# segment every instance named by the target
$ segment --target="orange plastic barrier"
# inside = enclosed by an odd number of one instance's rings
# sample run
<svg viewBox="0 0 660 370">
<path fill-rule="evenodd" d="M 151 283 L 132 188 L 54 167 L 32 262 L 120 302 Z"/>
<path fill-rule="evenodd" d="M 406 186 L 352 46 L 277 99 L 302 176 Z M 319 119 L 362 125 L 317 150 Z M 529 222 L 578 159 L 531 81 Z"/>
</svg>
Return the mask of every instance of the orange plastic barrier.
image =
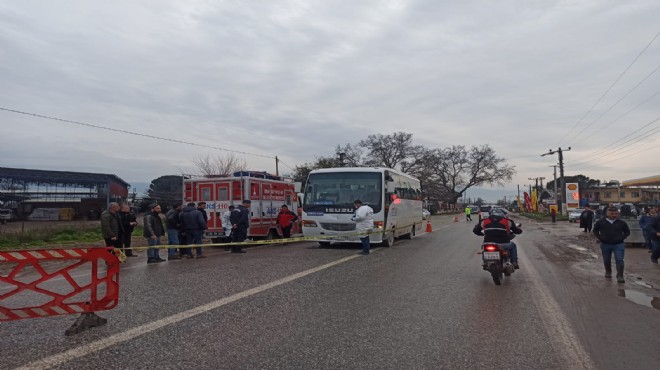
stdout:
<svg viewBox="0 0 660 370">
<path fill-rule="evenodd" d="M 14 251 L 0 251 L 0 268 L 5 269 L 10 265 L 11 270 L 6 276 L 0 269 L 0 321 L 6 321 L 69 314 L 79 314 L 111 309 L 118 305 L 120 260 L 105 248 L 91 248 L 89 249 L 61 249 Z M 91 271 L 85 266 L 90 265 Z M 37 306 L 34 302 L 41 302 Z"/>
</svg>

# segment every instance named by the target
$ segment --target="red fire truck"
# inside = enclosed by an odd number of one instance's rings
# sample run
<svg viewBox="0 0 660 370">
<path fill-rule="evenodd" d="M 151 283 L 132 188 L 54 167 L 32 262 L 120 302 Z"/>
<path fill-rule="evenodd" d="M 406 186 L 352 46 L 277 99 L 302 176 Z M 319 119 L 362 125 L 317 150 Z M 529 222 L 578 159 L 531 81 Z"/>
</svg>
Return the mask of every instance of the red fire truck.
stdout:
<svg viewBox="0 0 660 370">
<path fill-rule="evenodd" d="M 208 228 L 206 235 L 212 237 L 214 241 L 219 241 L 224 234 L 223 231 L 221 217 L 230 205 L 238 206 L 245 199 L 251 200 L 250 215 L 250 224 L 247 237 L 258 239 L 272 239 L 280 234 L 276 220 L 281 206 L 286 204 L 291 212 L 296 212 L 298 201 L 293 182 L 284 180 L 280 177 L 265 172 L 247 171 L 240 171 L 230 176 L 212 177 L 206 177 L 184 180 L 184 205 L 190 202 L 206 201 L 206 210 L 208 217 Z M 292 234 L 300 232 L 297 222 L 292 229 Z"/>
</svg>

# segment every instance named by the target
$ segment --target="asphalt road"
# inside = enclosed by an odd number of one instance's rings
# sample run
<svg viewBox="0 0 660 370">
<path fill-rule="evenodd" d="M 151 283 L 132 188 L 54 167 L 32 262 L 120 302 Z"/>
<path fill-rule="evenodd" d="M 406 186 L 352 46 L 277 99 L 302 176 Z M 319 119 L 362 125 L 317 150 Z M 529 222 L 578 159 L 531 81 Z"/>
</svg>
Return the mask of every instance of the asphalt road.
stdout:
<svg viewBox="0 0 660 370">
<path fill-rule="evenodd" d="M 63 333 L 76 317 L 67 316 L 0 323 L 1 368 L 63 368 L 171 369 L 266 368 L 323 369 L 351 368 L 368 369 L 505 369 L 660 369 L 660 311 L 650 301 L 660 294 L 652 282 L 660 280 L 660 268 L 635 269 L 633 257 L 646 252 L 632 249 L 625 287 L 603 278 L 594 243 L 570 224 L 552 225 L 523 221 L 524 234 L 518 237 L 521 267 L 499 287 L 494 285 L 488 273 L 480 269 L 479 238 L 471 234 L 472 223 L 454 222 L 448 216 L 433 217 L 434 232 L 399 241 L 392 248 L 376 248 L 370 256 L 358 256 L 356 247 L 340 246 L 321 250 L 312 242 L 251 248 L 246 255 L 230 254 L 221 249 L 208 249 L 209 258 L 168 262 L 147 266 L 145 252 L 122 267 L 120 303 L 114 310 L 98 313 L 109 320 L 108 325 L 66 338 Z"/>
</svg>

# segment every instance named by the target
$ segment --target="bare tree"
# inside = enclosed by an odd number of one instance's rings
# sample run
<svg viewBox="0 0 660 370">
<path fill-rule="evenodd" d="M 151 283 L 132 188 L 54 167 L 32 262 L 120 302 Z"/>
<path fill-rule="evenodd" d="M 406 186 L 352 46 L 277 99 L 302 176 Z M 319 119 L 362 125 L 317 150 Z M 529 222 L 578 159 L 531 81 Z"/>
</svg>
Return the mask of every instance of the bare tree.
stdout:
<svg viewBox="0 0 660 370">
<path fill-rule="evenodd" d="M 396 132 L 390 135 L 381 135 L 383 134 L 369 135 L 366 139 L 359 142 L 359 145 L 368 149 L 366 160 L 364 164 L 370 166 L 382 166 L 390 168 L 397 168 L 406 158 L 410 157 L 415 147 L 412 144 L 412 134 L 403 132 Z"/>
<path fill-rule="evenodd" d="M 454 146 L 442 150 L 440 160 L 436 169 L 435 177 L 440 185 L 445 188 L 450 203 L 455 204 L 465 191 L 471 187 L 486 184 L 496 184 L 503 185 L 503 181 L 510 181 L 515 173 L 515 166 L 508 165 L 505 159 L 496 156 L 495 151 L 488 145 L 474 146 L 468 151 L 464 146 Z"/>
<path fill-rule="evenodd" d="M 208 154 L 204 156 L 201 155 L 196 157 L 192 160 L 198 171 L 205 176 L 216 176 L 227 175 L 237 171 L 245 170 L 247 166 L 245 159 L 236 157 L 233 153 L 230 153 L 225 156 L 213 155 Z"/>
<path fill-rule="evenodd" d="M 337 145 L 335 149 L 335 153 L 337 157 L 340 161 L 339 165 L 350 167 L 359 167 L 363 166 L 363 149 L 359 145 L 347 143 L 345 146 Z M 343 163 L 341 163 L 341 159 L 343 156 Z"/>
</svg>

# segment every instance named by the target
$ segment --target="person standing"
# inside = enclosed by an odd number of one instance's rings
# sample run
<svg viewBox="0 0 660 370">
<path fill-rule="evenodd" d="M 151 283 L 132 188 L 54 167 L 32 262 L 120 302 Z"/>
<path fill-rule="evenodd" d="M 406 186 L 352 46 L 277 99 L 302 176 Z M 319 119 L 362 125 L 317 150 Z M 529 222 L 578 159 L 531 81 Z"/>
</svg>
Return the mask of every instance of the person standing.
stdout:
<svg viewBox="0 0 660 370">
<path fill-rule="evenodd" d="M 617 273 L 616 277 L 618 283 L 625 283 L 624 276 L 624 260 L 625 248 L 624 241 L 630 234 L 630 230 L 626 222 L 619 219 L 619 210 L 615 207 L 609 207 L 606 214 L 606 218 L 601 220 L 597 221 L 593 228 L 593 232 L 601 243 L 600 247 L 602 252 L 606 278 L 612 278 L 611 259 L 612 254 L 614 254 Z"/>
<path fill-rule="evenodd" d="M 247 237 L 250 219 L 250 213 L 249 208 L 251 204 L 251 200 L 243 200 L 242 204 L 232 211 L 230 217 L 230 221 L 232 225 L 232 243 L 243 242 L 247 239 Z M 231 253 L 246 253 L 247 251 L 236 245 L 232 245 Z"/>
<path fill-rule="evenodd" d="M 206 202 L 198 202 L 197 204 L 197 208 L 201 213 L 204 220 L 204 222 L 208 223 L 208 215 L 206 211 Z"/>
<path fill-rule="evenodd" d="M 591 232 L 592 230 L 593 220 L 594 214 L 591 210 L 589 206 L 585 206 L 585 208 L 584 209 L 580 215 L 580 227 L 584 229 L 583 232 Z"/>
<path fill-rule="evenodd" d="M 198 245 L 196 248 L 196 258 L 205 258 L 202 252 L 202 238 L 204 231 L 208 228 L 201 211 L 195 207 L 195 203 L 191 202 L 183 209 L 180 216 L 182 227 L 186 236 L 188 245 Z M 192 249 L 187 247 L 183 257 L 192 258 Z"/>
<path fill-rule="evenodd" d="M 651 262 L 658 265 L 658 260 L 660 257 L 660 214 L 656 214 L 655 208 L 652 208 L 649 212 L 651 216 L 646 228 L 646 230 L 650 238 L 652 246 Z"/>
<path fill-rule="evenodd" d="M 181 228 L 180 213 L 182 208 L 182 204 L 174 204 L 172 208 L 166 214 L 166 228 L 168 239 L 168 245 L 172 246 L 179 245 L 179 232 Z M 177 254 L 177 247 L 169 247 L 168 250 L 168 260 L 177 260 L 182 258 Z"/>
<path fill-rule="evenodd" d="M 646 209 L 643 213 L 639 220 L 639 225 L 642 231 L 643 236 L 645 240 L 645 244 L 647 248 L 649 253 L 652 253 L 653 249 L 652 242 L 651 243 L 652 238 L 652 234 L 648 232 L 647 228 L 653 216 L 649 215 L 652 209 Z"/>
<path fill-rule="evenodd" d="M 551 207 L 550 213 L 551 217 L 552 223 L 556 223 L 556 219 L 557 213 L 556 207 Z"/>
<path fill-rule="evenodd" d="M 358 199 L 354 201 L 354 208 L 356 209 L 354 215 L 351 220 L 356 222 L 356 231 L 359 233 L 366 233 L 366 235 L 361 235 L 360 238 L 362 245 L 362 251 L 358 254 L 366 255 L 370 255 L 370 242 L 369 233 L 373 230 L 374 226 L 373 217 L 373 209 L 367 205 L 363 205 L 362 201 Z"/>
<path fill-rule="evenodd" d="M 118 213 L 120 208 L 118 203 L 114 202 L 110 202 L 107 210 L 102 213 L 101 218 L 101 225 L 102 235 L 105 241 L 105 246 L 110 247 L 121 248 L 122 244 L 120 232 L 121 225 Z"/>
<path fill-rule="evenodd" d="M 121 208 L 119 213 L 121 228 L 120 227 L 121 234 L 120 238 L 122 247 L 127 257 L 138 257 L 133 252 L 131 248 L 132 240 L 132 234 L 137 223 L 135 214 L 131 212 L 130 208 L 127 204 L 123 204 Z"/>
<path fill-rule="evenodd" d="M 291 230 L 294 222 L 298 220 L 298 216 L 289 210 L 287 205 L 282 205 L 278 214 L 277 219 L 277 224 L 281 227 L 282 231 L 282 237 L 286 239 L 291 237 Z"/>
<path fill-rule="evenodd" d="M 471 221 L 471 211 L 473 210 L 469 206 L 465 208 L 465 211 L 466 221 Z"/>
<path fill-rule="evenodd" d="M 224 233 L 226 237 L 231 237 L 232 227 L 230 219 L 230 218 L 232 211 L 236 208 L 232 205 L 230 205 L 227 211 L 223 212 L 221 216 L 221 220 Z"/>
<path fill-rule="evenodd" d="M 156 247 L 154 248 L 148 248 L 147 253 L 148 261 L 147 259 L 147 264 L 164 262 L 165 260 L 160 258 L 157 246 L 161 245 L 161 237 L 165 235 L 165 230 L 162 219 L 160 217 L 161 207 L 157 204 L 153 204 L 149 206 L 151 211 L 145 214 L 144 219 L 144 233 L 143 235 L 146 239 L 149 247 Z"/>
</svg>

